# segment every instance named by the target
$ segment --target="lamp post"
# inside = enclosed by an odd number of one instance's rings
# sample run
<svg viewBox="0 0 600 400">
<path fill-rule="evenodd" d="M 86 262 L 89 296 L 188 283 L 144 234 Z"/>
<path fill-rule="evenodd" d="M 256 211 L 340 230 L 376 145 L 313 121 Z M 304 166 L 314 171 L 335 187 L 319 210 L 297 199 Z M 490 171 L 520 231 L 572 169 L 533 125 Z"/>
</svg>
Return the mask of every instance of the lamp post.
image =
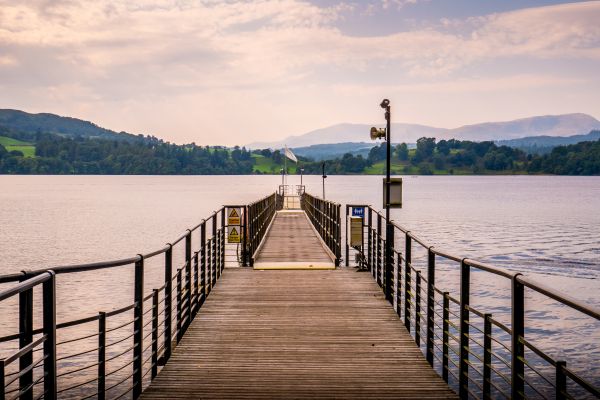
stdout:
<svg viewBox="0 0 600 400">
<path fill-rule="evenodd" d="M 284 169 L 282 168 L 280 169 L 282 180 L 282 181 L 281 185 L 284 186 Z"/>
<path fill-rule="evenodd" d="M 391 159 L 391 125 L 390 127 L 391 107 L 388 99 L 384 99 L 380 105 L 385 111 L 386 126 L 385 130 L 372 127 L 370 133 L 371 139 L 385 138 L 386 142 L 386 175 L 384 199 L 385 199 L 386 219 L 386 235 L 385 258 L 384 283 L 384 288 L 386 299 L 391 302 L 393 301 L 393 264 L 393 258 L 392 251 L 394 244 L 394 235 L 393 226 L 390 219 L 390 191 Z"/>
<path fill-rule="evenodd" d="M 303 183 L 303 174 L 304 168 L 300 168 L 301 178 L 300 186 L 301 185 L 302 187 Z"/>
<path fill-rule="evenodd" d="M 325 199 L 325 180 L 327 177 L 327 175 L 325 173 L 325 162 L 323 162 L 322 165 L 322 197 L 324 201 Z"/>
</svg>

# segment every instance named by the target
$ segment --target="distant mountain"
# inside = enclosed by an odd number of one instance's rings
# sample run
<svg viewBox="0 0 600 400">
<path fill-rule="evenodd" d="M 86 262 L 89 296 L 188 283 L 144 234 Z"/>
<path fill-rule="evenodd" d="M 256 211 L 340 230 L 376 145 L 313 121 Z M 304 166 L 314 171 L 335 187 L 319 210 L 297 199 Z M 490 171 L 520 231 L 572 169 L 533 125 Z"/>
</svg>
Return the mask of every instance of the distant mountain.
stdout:
<svg viewBox="0 0 600 400">
<path fill-rule="evenodd" d="M 586 141 L 596 141 L 600 139 L 600 130 L 594 130 L 585 135 L 575 135 L 563 137 L 541 136 L 536 136 L 507 140 L 501 140 L 496 142 L 497 145 L 501 146 L 503 145 L 520 149 L 528 153 L 535 154 L 545 154 L 550 152 L 555 146 L 575 144 Z"/>
<path fill-rule="evenodd" d="M 425 136 L 437 138 L 439 140 L 452 138 L 461 140 L 482 141 L 490 140 L 494 141 L 515 139 L 531 136 L 561 136 L 586 134 L 592 130 L 600 128 L 600 121 L 586 114 L 577 113 L 551 116 L 539 116 L 503 122 L 490 122 L 449 129 L 413 124 L 396 123 L 392 124 L 392 141 L 397 142 L 415 143 L 418 138 Z M 273 142 L 257 142 L 246 145 L 250 148 L 280 148 L 286 145 L 290 147 L 303 147 L 321 144 L 360 142 L 368 140 L 371 126 L 383 126 L 379 124 L 339 124 L 332 126 L 312 131 L 302 135 L 288 137 L 281 141 Z"/>
<path fill-rule="evenodd" d="M 359 143 L 369 140 L 369 131 L 372 126 L 376 126 L 380 127 L 383 125 L 353 124 L 344 123 L 324 128 L 315 130 L 299 136 L 291 136 L 281 141 L 275 142 L 256 142 L 246 145 L 250 148 L 280 148 L 287 144 L 288 147 L 296 148 L 324 144 L 351 143 Z M 399 141 L 416 142 L 417 139 L 423 136 L 434 136 L 439 137 L 449 130 L 431 127 L 422 125 L 395 123 L 392 126 L 393 138 L 394 142 Z"/>
<path fill-rule="evenodd" d="M 91 122 L 69 117 L 65 117 L 47 113 L 33 114 L 18 110 L 6 109 L 0 109 L 0 126 L 18 131 L 32 133 L 40 132 L 57 134 L 66 137 L 76 137 L 97 138 L 126 141 L 134 141 L 140 139 L 141 135 L 134 135 L 124 132 L 117 132 L 100 127 Z"/>
</svg>

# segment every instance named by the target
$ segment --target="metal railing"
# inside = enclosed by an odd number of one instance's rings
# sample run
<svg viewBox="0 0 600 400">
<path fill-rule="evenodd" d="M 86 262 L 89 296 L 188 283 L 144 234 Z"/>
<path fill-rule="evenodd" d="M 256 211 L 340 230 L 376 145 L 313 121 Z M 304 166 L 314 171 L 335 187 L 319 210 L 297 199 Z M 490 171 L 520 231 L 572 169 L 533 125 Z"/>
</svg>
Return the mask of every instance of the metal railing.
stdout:
<svg viewBox="0 0 600 400">
<path fill-rule="evenodd" d="M 341 259 L 341 206 L 340 204 L 329 201 L 304 193 L 301 197 L 301 207 L 306 213 L 309 219 L 329 249 L 335 256 L 335 265 L 339 267 Z"/>
<path fill-rule="evenodd" d="M 120 260 L 57 267 L 0 276 L 0 284 L 17 284 L 0 291 L 0 302 L 19 295 L 19 332 L 0 338 L 0 344 L 16 350 L 0 359 L 0 399 L 55 399 L 61 397 L 95 398 L 100 399 L 130 396 L 136 399 L 166 363 L 223 272 L 226 260 L 226 209 L 241 206 L 224 206 L 172 242 L 155 251 Z M 134 268 L 133 303 L 111 311 L 104 311 L 79 319 L 56 323 L 56 277 L 60 275 L 124 267 Z M 250 247 L 259 237 L 277 199 L 274 195 L 245 207 L 244 220 L 241 230 L 250 232 Z M 145 263 L 163 256 L 164 285 L 144 294 Z M 40 284 L 43 288 L 41 308 L 43 312 L 43 327 L 34 328 L 34 291 Z M 83 335 L 71 336 L 68 328 L 79 327 L 87 332 Z M 184 252 L 176 255 L 185 261 L 178 268 L 174 264 L 174 251 Z M 240 264 L 247 260 L 244 244 Z M 194 252 L 192 243 L 193 236 L 198 244 Z M 62 332 L 61 341 L 57 341 L 57 332 Z"/>
<path fill-rule="evenodd" d="M 268 228 L 275 215 L 276 211 L 282 209 L 283 205 L 283 196 L 278 193 L 274 193 L 266 197 L 250 204 L 246 207 L 247 211 L 247 219 L 248 229 L 247 234 L 248 238 L 246 246 L 246 252 L 249 256 L 250 266 L 254 266 L 254 260 L 255 254 L 264 238 Z"/>
<path fill-rule="evenodd" d="M 598 383 L 585 379 L 562 359 L 556 359 L 542 350 L 525 337 L 525 296 L 528 289 L 600 322 L 600 310 L 569 297 L 526 276 L 471 259 L 463 258 L 435 248 L 404 227 L 393 223 L 395 233 L 399 235 L 393 245 L 392 270 L 385 271 L 385 216 L 369 206 L 348 204 L 345 209 L 347 218 L 351 208 L 365 208 L 363 245 L 354 248 L 358 265 L 366 267 L 391 301 L 397 313 L 432 367 L 436 368 L 445 381 L 457 388 L 461 398 L 505 398 L 509 399 L 540 398 L 572 399 L 577 398 L 600 398 Z M 510 283 L 510 326 L 501 322 L 490 313 L 482 312 L 471 305 L 472 284 L 471 272 L 476 270 L 492 274 Z M 457 264 L 460 269 L 460 289 L 458 298 L 436 286 L 436 264 L 437 260 Z M 413 263 L 414 243 L 427 253 L 423 272 Z M 346 238 L 346 266 L 348 266 L 350 249 Z"/>
</svg>

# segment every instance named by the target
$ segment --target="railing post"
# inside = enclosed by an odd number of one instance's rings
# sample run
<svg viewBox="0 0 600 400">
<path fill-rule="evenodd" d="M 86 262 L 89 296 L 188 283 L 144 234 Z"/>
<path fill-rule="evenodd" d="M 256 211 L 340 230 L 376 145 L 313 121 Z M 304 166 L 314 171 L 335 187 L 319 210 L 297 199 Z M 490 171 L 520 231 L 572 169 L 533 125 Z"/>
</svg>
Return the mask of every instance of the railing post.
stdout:
<svg viewBox="0 0 600 400">
<path fill-rule="evenodd" d="M 443 354 L 442 359 L 442 375 L 445 382 L 448 382 L 449 372 L 448 373 L 449 363 L 449 299 L 449 292 L 443 292 L 443 318 L 442 349 Z"/>
<path fill-rule="evenodd" d="M 199 264 L 199 253 L 194 251 L 193 258 L 193 277 L 194 297 L 193 295 L 194 300 L 194 304 L 192 308 L 192 319 L 195 318 L 197 312 L 199 308 L 199 300 L 200 302 L 199 293 L 199 270 L 198 272 Z"/>
<path fill-rule="evenodd" d="M 165 269 L 164 273 L 165 287 L 164 314 L 164 347 L 163 358 L 161 364 L 165 364 L 170 358 L 172 347 L 172 244 L 168 243 L 168 248 L 165 253 Z"/>
<path fill-rule="evenodd" d="M 214 278 L 212 274 L 212 238 L 209 238 L 206 242 L 206 249 L 207 256 L 206 263 L 207 285 L 207 296 L 212 290 L 212 288 L 214 284 Z"/>
<path fill-rule="evenodd" d="M 186 286 L 187 310 L 188 317 L 185 325 L 184 332 L 191 323 L 192 313 L 192 264 L 191 266 L 192 261 L 191 257 L 192 253 L 191 246 L 191 230 L 188 229 L 185 239 L 185 264 Z"/>
<path fill-rule="evenodd" d="M 524 346 L 521 340 L 524 335 L 524 285 L 518 281 L 519 272 L 512 277 L 512 313 L 511 317 L 512 325 L 511 350 L 512 354 L 511 359 L 511 395 L 512 399 L 524 399 Z"/>
<path fill-rule="evenodd" d="M 492 342 L 492 314 L 484 314 L 484 343 L 483 366 L 483 396 L 484 400 L 491 399 L 491 370 Z"/>
<path fill-rule="evenodd" d="M 56 288 L 55 275 L 54 271 L 46 271 L 50 274 L 50 278 L 43 283 L 43 333 L 46 337 L 43 347 L 44 358 L 44 399 L 57 400 L 57 379 L 56 334 Z M 33 393 L 33 387 L 29 392 Z"/>
<path fill-rule="evenodd" d="M 226 233 L 226 211 L 224 206 L 221 212 L 221 232 L 220 245 L 221 243 L 220 252 L 220 262 L 221 260 L 220 266 L 219 277 L 223 273 L 225 266 L 225 255 Z M 240 235 L 243 235 L 243 232 L 239 232 Z"/>
<path fill-rule="evenodd" d="M 421 330 L 421 315 L 420 317 L 421 311 L 421 271 L 416 271 L 415 296 L 415 342 L 420 349 L 421 342 L 420 344 Z"/>
<path fill-rule="evenodd" d="M 558 400 L 562 400 L 567 398 L 566 394 L 567 392 L 567 384 L 566 375 L 564 371 L 566 367 L 566 361 L 556 361 L 555 365 L 556 371 L 556 382 L 555 380 L 556 388 L 556 393 L 555 398 Z"/>
<path fill-rule="evenodd" d="M 177 338 L 176 342 L 179 343 L 182 337 L 182 278 L 182 270 L 179 268 L 177 271 L 176 285 L 177 283 L 176 292 L 176 299 L 177 303 L 176 307 L 177 313 L 176 318 L 177 334 Z"/>
<path fill-rule="evenodd" d="M 212 260 L 211 264 L 212 270 L 211 274 L 212 278 L 211 282 L 213 287 L 216 283 L 217 278 L 217 256 L 218 258 L 217 251 L 217 215 L 215 212 L 212 217 L 212 245 L 211 252 Z"/>
<path fill-rule="evenodd" d="M 98 400 L 105 400 L 106 380 L 106 312 L 100 312 L 98 322 L 99 320 L 98 329 L 98 383 L 97 387 L 98 395 Z"/>
<path fill-rule="evenodd" d="M 157 289 L 154 289 L 152 299 L 152 339 L 151 376 L 152 381 L 157 375 L 158 369 L 158 309 L 159 293 Z"/>
<path fill-rule="evenodd" d="M 385 275 L 386 297 L 389 302 L 393 304 L 393 261 L 394 239 L 394 227 L 389 220 L 386 224 L 386 256 Z"/>
<path fill-rule="evenodd" d="M 139 255 L 139 260 L 135 262 L 135 277 L 134 300 L 135 305 L 134 310 L 133 336 L 134 340 L 133 359 L 133 400 L 137 399 L 141 395 L 142 389 L 142 385 L 143 345 L 143 339 L 144 335 L 143 330 L 144 325 L 143 321 L 144 297 L 143 293 L 144 285 L 144 259 L 142 255 Z"/>
<path fill-rule="evenodd" d="M 372 230 L 373 230 L 372 225 L 372 211 L 371 207 L 369 207 L 368 212 L 368 263 L 369 269 L 372 275 L 374 276 L 373 259 L 373 252 L 372 245 L 373 247 Z"/>
<path fill-rule="evenodd" d="M 336 221 L 335 219 L 336 231 L 335 229 L 336 235 L 335 239 L 336 245 L 336 254 L 337 262 L 336 266 L 339 266 L 341 262 L 341 206 L 342 205 L 338 204 L 335 206 L 336 212 Z"/>
<path fill-rule="evenodd" d="M 406 232 L 405 237 L 405 277 L 404 282 L 405 286 L 404 295 L 405 301 L 404 308 L 404 320 L 406 328 L 410 333 L 410 328 L 411 324 L 410 319 L 410 307 L 411 275 L 412 251 L 412 239 L 409 233 L 411 232 Z"/>
<path fill-rule="evenodd" d="M 0 359 L 0 400 L 5 400 L 6 398 L 5 390 L 6 382 L 5 378 L 6 372 L 5 363 L 4 359 Z"/>
<path fill-rule="evenodd" d="M 402 298 L 402 274 L 401 270 L 402 260 L 402 255 L 400 252 L 396 252 L 397 256 L 396 264 L 397 266 L 397 277 L 396 298 L 397 296 L 396 304 L 397 308 L 396 311 L 399 318 L 401 318 L 402 314 L 402 304 L 401 306 Z"/>
<path fill-rule="evenodd" d="M 247 267 L 248 265 L 248 244 L 247 240 L 248 226 L 248 206 L 244 205 L 243 217 L 242 238 L 242 266 Z"/>
<path fill-rule="evenodd" d="M 29 289 L 19 294 L 19 348 L 22 348 L 30 344 L 33 340 L 33 289 Z M 33 351 L 28 351 L 19 358 L 19 371 L 23 371 L 29 367 L 33 361 Z M 33 384 L 33 369 L 22 375 L 19 379 L 19 387 L 21 391 Z M 20 395 L 20 400 L 33 400 L 33 388 Z M 21 282 L 25 281 L 28 277 L 23 270 L 23 276 Z"/>
<path fill-rule="evenodd" d="M 383 254 L 382 241 L 383 243 L 382 236 L 382 216 L 378 212 L 377 219 L 377 252 L 376 275 L 376 281 L 381 288 L 382 286 L 382 268 L 383 260 L 382 258 Z"/>
<path fill-rule="evenodd" d="M 459 395 L 462 399 L 466 399 L 468 396 L 468 364 L 469 354 L 468 350 L 469 346 L 469 309 L 468 309 L 470 301 L 470 267 L 463 258 L 461 262 L 461 267 L 460 306 L 460 347 L 459 352 L 460 356 L 459 367 Z"/>
<path fill-rule="evenodd" d="M 434 363 L 434 331 L 435 327 L 434 323 L 435 311 L 435 254 L 430 246 L 428 250 L 427 291 L 427 342 L 426 359 L 432 367 Z"/>
<path fill-rule="evenodd" d="M 349 242 L 348 233 L 349 235 L 348 226 L 348 221 L 350 205 L 346 205 L 345 208 L 345 234 L 346 238 L 345 243 L 345 266 L 349 268 Z"/>
<path fill-rule="evenodd" d="M 206 299 L 207 295 L 207 285 L 206 262 L 206 222 L 203 220 L 200 227 L 200 279 L 202 287 L 202 298 L 200 301 L 198 308 L 202 306 Z"/>
</svg>

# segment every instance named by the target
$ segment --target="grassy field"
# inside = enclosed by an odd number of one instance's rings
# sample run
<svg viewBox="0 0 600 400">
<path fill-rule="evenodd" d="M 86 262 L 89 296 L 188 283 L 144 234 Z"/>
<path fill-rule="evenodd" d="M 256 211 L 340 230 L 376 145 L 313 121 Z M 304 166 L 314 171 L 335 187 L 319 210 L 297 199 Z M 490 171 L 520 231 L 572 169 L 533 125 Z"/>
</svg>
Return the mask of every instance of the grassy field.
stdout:
<svg viewBox="0 0 600 400">
<path fill-rule="evenodd" d="M 284 166 L 273 162 L 272 158 L 267 158 L 261 155 L 257 154 L 252 154 L 252 158 L 255 160 L 255 164 L 253 168 L 253 172 L 259 172 L 265 174 L 279 174 L 281 169 Z M 287 163 L 288 170 L 288 174 L 296 174 L 296 165 L 291 161 Z"/>
<path fill-rule="evenodd" d="M 25 157 L 35 157 L 35 147 L 33 144 L 15 139 L 7 137 L 0 136 L 0 145 L 4 146 L 9 152 L 14 150 L 21 151 Z"/>
</svg>

